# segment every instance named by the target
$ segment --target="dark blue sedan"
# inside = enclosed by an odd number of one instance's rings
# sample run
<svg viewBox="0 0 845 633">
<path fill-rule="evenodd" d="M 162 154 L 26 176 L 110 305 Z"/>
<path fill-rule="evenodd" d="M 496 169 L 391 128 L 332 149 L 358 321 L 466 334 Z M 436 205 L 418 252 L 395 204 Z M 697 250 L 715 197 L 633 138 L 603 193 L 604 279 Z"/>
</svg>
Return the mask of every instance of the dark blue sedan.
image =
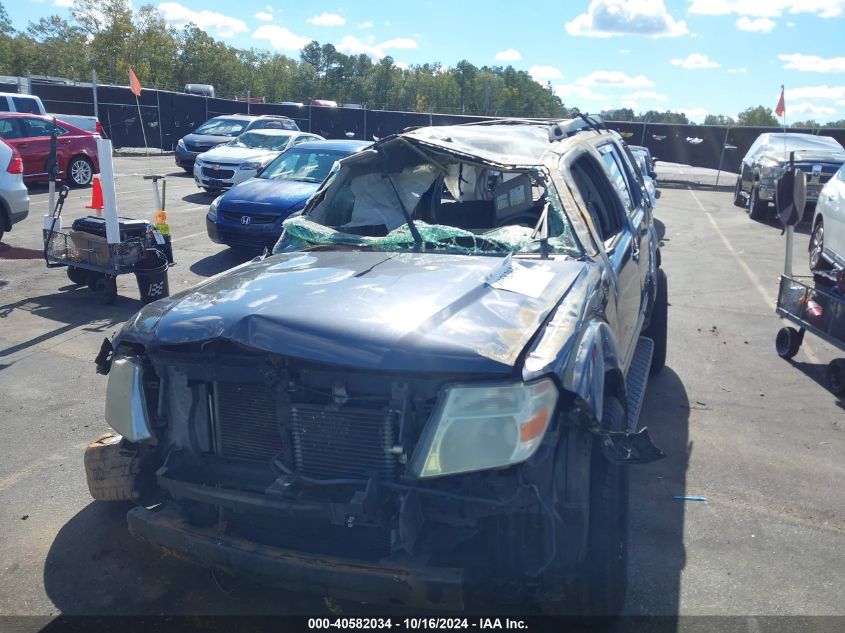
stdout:
<svg viewBox="0 0 845 633">
<path fill-rule="evenodd" d="M 207 232 L 212 241 L 238 248 L 271 248 L 281 235 L 283 221 L 291 214 L 302 209 L 310 196 L 314 194 L 337 160 L 370 146 L 371 142 L 350 140 L 306 141 L 286 151 L 272 162 L 256 177 L 237 185 L 211 203 L 206 219 Z"/>
</svg>

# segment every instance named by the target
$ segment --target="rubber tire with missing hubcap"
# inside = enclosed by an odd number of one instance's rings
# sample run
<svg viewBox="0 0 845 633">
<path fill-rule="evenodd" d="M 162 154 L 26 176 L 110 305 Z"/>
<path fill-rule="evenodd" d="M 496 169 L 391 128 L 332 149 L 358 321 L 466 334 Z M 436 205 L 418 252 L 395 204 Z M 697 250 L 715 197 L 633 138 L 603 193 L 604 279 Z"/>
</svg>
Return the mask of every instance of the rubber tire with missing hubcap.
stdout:
<svg viewBox="0 0 845 633">
<path fill-rule="evenodd" d="M 544 613 L 551 615 L 568 615 L 614 617 L 619 614 L 624 605 L 627 588 L 628 538 L 628 467 L 612 463 L 605 458 L 601 448 L 601 439 L 593 435 L 590 472 L 590 483 L 589 532 L 586 557 L 577 569 L 577 578 L 573 588 L 573 594 L 560 601 L 546 602 L 540 605 Z M 606 394 L 603 410 L 603 427 L 623 432 L 627 426 L 625 410 L 620 400 L 613 394 Z"/>
<path fill-rule="evenodd" d="M 74 285 L 79 286 L 85 285 L 87 282 L 87 271 L 84 270 L 75 266 L 68 266 L 66 270 L 67 277 Z"/>
<path fill-rule="evenodd" d="M 775 342 L 777 354 L 782 358 L 787 359 L 793 358 L 798 351 L 803 341 L 803 334 L 794 328 L 790 327 L 784 327 L 778 331 Z"/>
<path fill-rule="evenodd" d="M 842 395 L 845 391 L 845 359 L 835 359 L 828 364 L 826 372 L 827 384 L 829 390 L 835 395 Z"/>
<path fill-rule="evenodd" d="M 767 201 L 759 200 L 758 187 L 753 186 L 749 197 L 748 206 L 749 217 L 753 220 L 760 221 L 767 219 L 769 209 Z"/>
<path fill-rule="evenodd" d="M 117 291 L 115 278 L 98 273 L 88 273 L 87 282 L 88 286 L 95 294 L 99 303 L 103 305 L 109 305 L 114 303 L 117 297 Z"/>
<path fill-rule="evenodd" d="M 813 229 L 810 240 L 809 247 L 809 266 L 811 271 L 824 271 L 831 270 L 832 266 L 823 256 L 824 240 L 824 222 L 820 218 Z"/>
</svg>

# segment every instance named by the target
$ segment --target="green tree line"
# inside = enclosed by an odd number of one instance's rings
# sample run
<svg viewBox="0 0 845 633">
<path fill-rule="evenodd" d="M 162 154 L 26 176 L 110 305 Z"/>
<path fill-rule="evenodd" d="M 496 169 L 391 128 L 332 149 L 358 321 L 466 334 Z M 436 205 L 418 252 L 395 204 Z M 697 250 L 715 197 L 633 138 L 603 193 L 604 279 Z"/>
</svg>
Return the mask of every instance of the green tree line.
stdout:
<svg viewBox="0 0 845 633">
<path fill-rule="evenodd" d="M 263 50 L 235 48 L 217 40 L 193 24 L 177 29 L 168 25 L 154 5 L 146 4 L 135 10 L 129 0 L 74 0 L 68 20 L 54 14 L 31 23 L 22 31 L 13 29 L 4 7 L 0 3 L 0 74 L 24 76 L 28 73 L 88 81 L 94 69 L 100 82 L 126 85 L 130 66 L 144 86 L 178 91 L 187 83 L 214 84 L 217 95 L 230 98 L 249 95 L 271 102 L 288 101 L 306 102 L 316 98 L 364 104 L 373 109 L 537 117 L 564 117 L 569 113 L 551 87 L 534 81 L 528 73 L 509 66 L 477 66 L 463 60 L 451 68 L 433 62 L 400 69 L 390 56 L 375 61 L 366 55 L 346 55 L 331 45 L 312 42 L 302 49 L 297 59 Z"/>
</svg>

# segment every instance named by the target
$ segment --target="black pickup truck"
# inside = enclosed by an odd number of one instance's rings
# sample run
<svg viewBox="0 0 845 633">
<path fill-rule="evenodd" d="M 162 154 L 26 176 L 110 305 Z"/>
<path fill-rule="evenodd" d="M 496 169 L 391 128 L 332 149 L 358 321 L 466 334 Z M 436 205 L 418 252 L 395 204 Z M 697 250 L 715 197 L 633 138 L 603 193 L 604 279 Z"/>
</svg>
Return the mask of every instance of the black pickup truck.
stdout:
<svg viewBox="0 0 845 633">
<path fill-rule="evenodd" d="M 96 499 L 137 501 L 127 516 L 132 534 L 194 562 L 344 599 L 462 610 L 489 599 L 553 612 L 613 614 L 624 604 L 627 557 L 627 465 L 661 458 L 638 419 L 648 376 L 664 367 L 666 350 L 667 290 L 648 196 L 632 156 L 620 136 L 586 117 L 550 123 L 517 120 L 408 130 L 340 161 L 300 215 L 289 218 L 273 252 L 141 309 L 100 352 L 97 370 L 108 375 L 106 420 L 119 435 L 94 442 L 85 455 L 90 491 Z"/>
</svg>

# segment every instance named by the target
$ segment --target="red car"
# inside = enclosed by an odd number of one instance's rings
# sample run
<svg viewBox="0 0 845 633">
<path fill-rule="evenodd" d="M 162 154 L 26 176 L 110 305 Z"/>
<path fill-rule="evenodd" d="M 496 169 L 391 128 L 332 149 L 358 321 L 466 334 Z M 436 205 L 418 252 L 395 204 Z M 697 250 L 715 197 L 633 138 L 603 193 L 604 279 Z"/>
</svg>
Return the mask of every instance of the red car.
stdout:
<svg viewBox="0 0 845 633">
<path fill-rule="evenodd" d="M 23 160 L 24 180 L 27 182 L 48 180 L 47 164 L 50 150 L 50 138 L 53 122 L 51 117 L 25 113 L 0 113 L 0 138 L 18 151 Z M 94 174 L 99 172 L 99 164 L 96 143 L 97 135 L 93 134 L 63 121 L 56 121 L 59 132 L 57 143 L 57 156 L 59 171 L 59 178 L 71 186 L 85 186 L 90 184 Z"/>
</svg>

